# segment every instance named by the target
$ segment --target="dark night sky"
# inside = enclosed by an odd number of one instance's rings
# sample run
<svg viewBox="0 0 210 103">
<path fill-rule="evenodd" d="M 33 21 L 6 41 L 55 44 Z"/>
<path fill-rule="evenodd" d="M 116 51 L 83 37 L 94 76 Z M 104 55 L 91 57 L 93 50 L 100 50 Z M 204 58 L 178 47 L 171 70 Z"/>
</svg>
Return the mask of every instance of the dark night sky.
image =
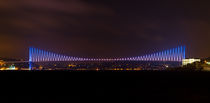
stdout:
<svg viewBox="0 0 210 103">
<path fill-rule="evenodd" d="M 28 54 L 28 47 L 32 46 L 59 53 L 71 56 L 88 57 L 94 57 L 98 58 L 105 57 L 117 57 L 138 56 L 183 45 L 187 45 L 187 57 L 205 57 L 210 56 L 210 2 L 199 0 L 166 0 L 162 1 L 158 0 L 0 0 L 0 57 L 27 58 Z"/>
</svg>

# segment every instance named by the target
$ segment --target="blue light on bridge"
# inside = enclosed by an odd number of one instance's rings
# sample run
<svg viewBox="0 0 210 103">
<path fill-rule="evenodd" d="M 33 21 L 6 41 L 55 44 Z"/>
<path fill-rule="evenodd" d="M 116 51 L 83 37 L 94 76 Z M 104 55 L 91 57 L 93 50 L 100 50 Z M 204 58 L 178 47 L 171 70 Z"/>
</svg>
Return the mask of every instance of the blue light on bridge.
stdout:
<svg viewBox="0 0 210 103">
<path fill-rule="evenodd" d="M 35 62 L 42 62 L 49 61 L 47 62 L 62 61 L 172 61 L 181 62 L 183 58 L 184 60 L 185 58 L 185 51 L 186 47 L 184 46 L 179 46 L 179 47 L 166 50 L 159 52 L 153 53 L 146 55 L 134 57 L 124 58 L 115 58 L 109 59 L 100 58 L 102 59 L 88 58 L 82 58 L 67 56 L 54 53 L 43 50 L 38 49 L 36 48 L 30 47 L 29 50 L 29 68 L 31 71 L 32 67 L 32 63 Z"/>
</svg>

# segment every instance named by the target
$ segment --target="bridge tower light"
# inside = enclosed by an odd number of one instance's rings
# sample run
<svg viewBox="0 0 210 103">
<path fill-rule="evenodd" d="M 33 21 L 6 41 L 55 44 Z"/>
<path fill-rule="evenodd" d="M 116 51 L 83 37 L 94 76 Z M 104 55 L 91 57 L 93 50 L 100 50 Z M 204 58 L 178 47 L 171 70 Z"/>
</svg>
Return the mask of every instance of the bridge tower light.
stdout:
<svg viewBox="0 0 210 103">
<path fill-rule="evenodd" d="M 186 57 L 185 55 L 186 49 L 186 48 L 187 47 L 183 46 L 183 59 L 187 58 Z"/>
<path fill-rule="evenodd" d="M 29 70 L 33 69 L 32 68 L 32 48 L 30 46 L 29 51 Z"/>
<path fill-rule="evenodd" d="M 175 48 L 174 60 L 177 61 L 177 48 Z"/>
<path fill-rule="evenodd" d="M 31 47 L 29 47 L 29 63 L 30 61 L 33 62 L 32 58 L 33 56 L 32 57 L 33 52 L 33 48 Z"/>
<path fill-rule="evenodd" d="M 171 54 L 170 52 L 171 60 L 172 62 L 173 60 L 173 49 L 171 49 Z"/>
</svg>

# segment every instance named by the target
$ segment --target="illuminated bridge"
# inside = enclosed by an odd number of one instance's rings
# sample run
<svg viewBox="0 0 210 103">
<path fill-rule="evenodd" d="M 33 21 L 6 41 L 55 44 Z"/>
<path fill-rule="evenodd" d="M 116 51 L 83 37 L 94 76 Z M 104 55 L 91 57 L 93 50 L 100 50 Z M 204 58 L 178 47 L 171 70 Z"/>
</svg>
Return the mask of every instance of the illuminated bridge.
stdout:
<svg viewBox="0 0 210 103">
<path fill-rule="evenodd" d="M 180 46 L 178 47 L 153 53 L 141 56 L 130 57 L 122 58 L 99 58 L 101 59 L 95 58 L 86 58 L 76 57 L 59 54 L 52 52 L 47 51 L 32 47 L 29 48 L 29 69 L 33 68 L 32 67 L 32 63 L 47 62 L 58 62 L 73 61 L 92 62 L 96 61 L 103 62 L 123 61 L 155 61 L 172 62 L 182 62 L 183 59 L 185 59 L 185 46 Z"/>
</svg>

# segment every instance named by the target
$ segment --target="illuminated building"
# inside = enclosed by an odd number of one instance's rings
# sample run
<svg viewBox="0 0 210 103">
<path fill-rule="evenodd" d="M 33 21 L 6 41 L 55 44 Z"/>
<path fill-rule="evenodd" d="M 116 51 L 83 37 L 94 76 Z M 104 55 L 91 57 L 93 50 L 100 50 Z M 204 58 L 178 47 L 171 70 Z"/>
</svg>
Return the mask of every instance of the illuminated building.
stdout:
<svg viewBox="0 0 210 103">
<path fill-rule="evenodd" d="M 193 59 L 183 59 L 182 62 L 182 66 L 189 64 L 191 64 L 195 62 L 200 62 L 202 60 L 198 59 L 195 59 L 191 58 Z"/>
</svg>

